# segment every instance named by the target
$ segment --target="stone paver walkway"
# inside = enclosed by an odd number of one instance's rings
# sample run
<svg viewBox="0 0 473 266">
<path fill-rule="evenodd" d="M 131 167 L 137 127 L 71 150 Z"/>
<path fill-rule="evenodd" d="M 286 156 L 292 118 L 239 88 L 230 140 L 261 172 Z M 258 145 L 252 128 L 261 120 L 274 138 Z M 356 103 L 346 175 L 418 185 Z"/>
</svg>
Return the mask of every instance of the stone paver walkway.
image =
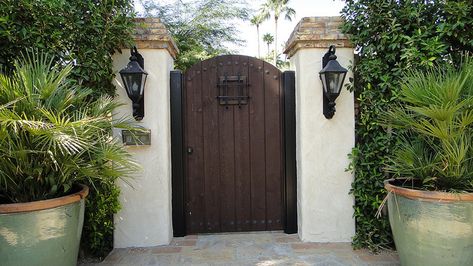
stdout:
<svg viewBox="0 0 473 266">
<path fill-rule="evenodd" d="M 288 235 L 281 232 L 265 232 L 261 233 L 239 233 L 231 234 L 193 235 L 174 239 L 170 245 L 145 248 L 115 249 L 102 263 L 88 265 L 120 265 L 138 266 L 145 265 L 223 265 L 227 266 L 238 265 L 255 265 L 259 266 L 284 265 L 399 265 L 398 258 L 395 253 L 385 253 L 374 255 L 365 250 L 352 250 L 350 243 L 305 243 L 300 241 L 297 235 Z"/>
</svg>

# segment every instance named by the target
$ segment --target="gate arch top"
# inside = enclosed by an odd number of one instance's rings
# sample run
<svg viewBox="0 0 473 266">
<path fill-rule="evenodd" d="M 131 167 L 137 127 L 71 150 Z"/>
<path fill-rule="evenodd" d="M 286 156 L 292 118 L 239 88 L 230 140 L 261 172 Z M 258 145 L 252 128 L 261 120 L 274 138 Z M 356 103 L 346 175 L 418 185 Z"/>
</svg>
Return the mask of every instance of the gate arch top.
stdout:
<svg viewBox="0 0 473 266">
<path fill-rule="evenodd" d="M 228 103 L 230 105 L 245 105 L 249 102 L 258 99 L 254 94 L 260 91 L 265 91 L 261 97 L 266 98 L 270 97 L 275 99 L 283 97 L 281 80 L 282 72 L 276 67 L 270 63 L 254 57 L 242 55 L 221 55 L 198 62 L 184 72 L 184 87 L 188 90 L 189 88 L 197 93 L 203 92 L 202 98 L 204 106 L 210 104 L 216 97 L 220 102 L 220 104 Z M 239 82 L 243 86 L 244 90 L 234 91 Z M 225 102 L 225 97 L 231 97 L 229 101 Z M 239 99 L 233 96 L 243 96 Z M 252 107 L 251 111 L 258 107 Z M 201 79 L 197 82 L 197 78 Z"/>
<path fill-rule="evenodd" d="M 223 66 L 228 63 L 233 61 L 233 63 L 237 65 L 241 63 L 243 64 L 247 64 L 251 67 L 258 65 L 258 67 L 262 65 L 268 70 L 281 74 L 280 70 L 272 64 L 263 60 L 259 59 L 255 57 L 243 55 L 220 55 L 215 57 L 203 60 L 195 64 L 185 71 L 185 74 L 190 71 L 195 70 L 201 67 L 201 64 L 210 65 L 216 65 Z"/>
</svg>

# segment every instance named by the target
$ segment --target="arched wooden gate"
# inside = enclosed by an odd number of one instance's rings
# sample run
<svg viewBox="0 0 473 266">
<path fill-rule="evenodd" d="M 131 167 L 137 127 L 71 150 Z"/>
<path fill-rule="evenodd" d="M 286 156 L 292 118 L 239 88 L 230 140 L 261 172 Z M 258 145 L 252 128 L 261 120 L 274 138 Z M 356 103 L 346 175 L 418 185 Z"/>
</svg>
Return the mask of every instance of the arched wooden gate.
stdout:
<svg viewBox="0 0 473 266">
<path fill-rule="evenodd" d="M 273 65 L 252 57 L 236 55 L 224 55 L 200 62 L 189 69 L 181 76 L 178 71 L 171 74 L 171 90 L 173 145 L 173 220 L 175 235 L 198 233 L 243 231 L 278 230 L 285 229 L 286 233 L 295 230 L 295 158 L 290 158 L 292 149 L 295 154 L 294 117 L 294 77 L 293 72 L 282 73 Z"/>
</svg>

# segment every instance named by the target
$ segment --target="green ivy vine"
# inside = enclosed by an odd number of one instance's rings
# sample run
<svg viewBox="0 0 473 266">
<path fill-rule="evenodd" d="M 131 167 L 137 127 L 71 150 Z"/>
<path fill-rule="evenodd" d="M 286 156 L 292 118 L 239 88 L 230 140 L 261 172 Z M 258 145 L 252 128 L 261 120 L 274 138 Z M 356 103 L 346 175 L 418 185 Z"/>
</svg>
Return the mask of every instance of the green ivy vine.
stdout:
<svg viewBox="0 0 473 266">
<path fill-rule="evenodd" d="M 451 1 L 423 0 L 404 1 L 368 0 L 345 0 L 346 4 L 341 15 L 346 20 L 341 30 L 349 35 L 352 42 L 356 45 L 357 61 L 353 68 L 355 79 L 350 88 L 354 91 L 359 108 L 356 119 L 356 145 L 350 156 L 351 162 L 349 168 L 355 175 L 351 193 L 355 196 L 356 234 L 352 242 L 355 248 L 369 248 L 375 251 L 385 248 L 393 248 L 393 242 L 387 217 L 376 218 L 376 213 L 386 193 L 382 182 L 390 176 L 384 171 L 386 157 L 391 151 L 396 142 L 380 125 L 380 115 L 398 101 L 399 82 L 407 69 L 420 68 L 436 65 L 458 63 L 463 53 L 473 51 L 473 6 L 470 0 Z"/>
</svg>

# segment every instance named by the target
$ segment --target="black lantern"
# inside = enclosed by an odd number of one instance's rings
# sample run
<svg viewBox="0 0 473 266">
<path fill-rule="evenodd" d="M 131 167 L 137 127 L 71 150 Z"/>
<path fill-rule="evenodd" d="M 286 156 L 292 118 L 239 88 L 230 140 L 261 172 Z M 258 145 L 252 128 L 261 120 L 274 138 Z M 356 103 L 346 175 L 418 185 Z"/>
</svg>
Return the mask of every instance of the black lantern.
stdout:
<svg viewBox="0 0 473 266">
<path fill-rule="evenodd" d="M 324 55 L 322 65 L 323 69 L 319 73 L 323 88 L 323 113 L 326 118 L 330 119 L 334 116 L 335 110 L 335 100 L 339 95 L 341 91 L 348 70 L 341 66 L 336 59 L 335 50 L 336 50 L 334 45 L 329 47 L 328 52 Z"/>
<path fill-rule="evenodd" d="M 138 52 L 136 46 L 130 49 L 131 55 L 129 59 L 130 61 L 124 69 L 119 72 L 123 81 L 128 97 L 132 100 L 133 106 L 133 117 L 137 120 L 142 120 L 144 116 L 144 90 L 148 73 L 144 69 L 144 60 L 142 56 Z"/>
</svg>

